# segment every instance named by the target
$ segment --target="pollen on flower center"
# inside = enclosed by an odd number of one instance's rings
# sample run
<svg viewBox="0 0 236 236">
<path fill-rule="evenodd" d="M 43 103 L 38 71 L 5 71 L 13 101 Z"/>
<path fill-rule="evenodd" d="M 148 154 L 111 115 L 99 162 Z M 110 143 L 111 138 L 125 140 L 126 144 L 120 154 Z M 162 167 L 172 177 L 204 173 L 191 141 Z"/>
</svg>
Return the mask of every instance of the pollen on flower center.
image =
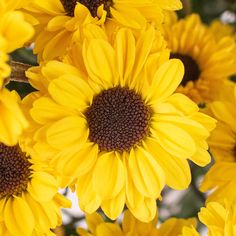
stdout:
<svg viewBox="0 0 236 236">
<path fill-rule="evenodd" d="M 98 7 L 104 4 L 104 10 L 108 11 L 107 12 L 107 16 L 110 16 L 110 8 L 113 4 L 113 1 L 111 0 L 61 0 L 61 2 L 63 5 L 65 10 L 69 16 L 74 16 L 74 10 L 77 3 L 78 2 L 82 4 L 88 8 L 92 16 L 95 17 L 97 16 L 97 11 Z"/>
<path fill-rule="evenodd" d="M 171 53 L 170 58 L 176 58 L 181 60 L 184 65 L 185 71 L 185 73 L 183 79 L 181 83 L 181 85 L 185 86 L 186 85 L 188 81 L 194 81 L 198 80 L 198 79 L 200 75 L 200 70 L 198 65 L 195 60 L 190 57 L 190 56 L 177 53 Z"/>
<path fill-rule="evenodd" d="M 20 194 L 27 189 L 27 186 L 30 179 L 30 175 L 31 173 L 30 168 L 31 164 L 25 154 L 20 150 L 19 146 L 16 146 L 10 147 L 3 144 L 0 144 L 0 199 L 4 197 L 9 197 L 12 195 L 18 195 Z"/>
<path fill-rule="evenodd" d="M 140 95 L 139 95 L 133 90 L 127 88 L 115 87 L 101 92 L 101 93 L 94 97 L 92 104 L 86 111 L 85 114 L 90 132 L 89 139 L 99 145 L 100 150 L 109 151 L 129 151 L 134 145 L 138 143 L 148 134 L 149 128 L 149 122 L 151 114 L 150 108 L 145 105 Z"/>
</svg>

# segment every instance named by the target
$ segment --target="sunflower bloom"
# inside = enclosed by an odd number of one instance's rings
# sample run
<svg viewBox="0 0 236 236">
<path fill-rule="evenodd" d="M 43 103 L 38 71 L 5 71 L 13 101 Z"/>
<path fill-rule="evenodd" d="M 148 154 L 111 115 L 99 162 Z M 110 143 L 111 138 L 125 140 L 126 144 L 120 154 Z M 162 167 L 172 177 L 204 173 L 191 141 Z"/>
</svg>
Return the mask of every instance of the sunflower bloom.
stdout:
<svg viewBox="0 0 236 236">
<path fill-rule="evenodd" d="M 236 119 L 236 115 L 233 111 L 236 103 L 236 87 L 234 83 L 223 83 L 221 87 L 222 93 L 218 95 L 220 100 L 210 103 L 208 109 L 209 114 L 214 117 L 218 120 L 217 125 L 215 129 L 211 134 L 209 141 L 210 147 L 214 157 L 216 161 L 226 161 L 235 162 L 236 158 L 236 129 L 235 125 Z"/>
<path fill-rule="evenodd" d="M 200 221 L 208 227 L 208 236 L 232 236 L 236 235 L 236 220 L 235 216 L 236 212 L 236 205 L 232 205 L 227 203 L 221 204 L 217 202 L 211 202 L 207 204 L 205 208 L 201 208 L 201 210 L 198 215 Z"/>
<path fill-rule="evenodd" d="M 19 236 L 26 235 L 30 236 L 53 235 L 49 229 L 54 228 L 61 223 L 60 207 L 68 207 L 70 204 L 63 196 L 57 193 L 57 182 L 54 177 L 45 171 L 45 167 L 41 166 L 38 161 L 35 161 L 24 153 L 22 151 L 19 145 L 13 146 L 7 146 L 3 144 L 0 144 L 0 221 L 0 229 L 1 235 L 13 236 Z"/>
<path fill-rule="evenodd" d="M 164 28 L 167 42 L 171 52 L 171 58 L 177 58 L 181 60 L 185 67 L 185 73 L 182 81 L 177 91 L 186 95 L 197 103 L 207 103 L 214 100 L 220 90 L 222 81 L 224 81 L 232 75 L 236 73 L 236 66 L 235 68 L 236 60 L 235 54 L 236 44 L 234 38 L 230 35 L 223 35 L 221 38 L 217 37 L 211 28 L 202 23 L 198 15 L 194 14 L 184 19 L 171 23 L 167 23 Z"/>
<path fill-rule="evenodd" d="M 236 187 L 236 162 L 235 164 L 236 156 L 236 129 L 235 125 L 236 119 L 236 115 L 233 111 L 236 103 L 236 88 L 234 83 L 225 83 L 221 88 L 223 93 L 218 96 L 221 100 L 213 102 L 209 104 L 209 114 L 214 117 L 218 120 L 217 125 L 215 129 L 212 133 L 209 139 L 209 143 L 211 151 L 216 162 L 206 175 L 205 174 L 204 180 L 201 186 L 201 191 L 207 191 L 212 189 L 216 189 L 209 197 L 208 201 L 215 200 L 219 201 L 225 198 L 229 199 L 231 201 L 235 201 L 236 197 L 236 192 L 231 190 Z"/>
<path fill-rule="evenodd" d="M 165 184 L 176 189 L 184 189 L 189 185 L 191 177 L 187 158 L 201 166 L 206 165 L 210 160 L 206 139 L 215 125 L 215 120 L 199 112 L 198 106 L 182 94 L 173 94 L 182 79 L 184 72 L 183 64 L 178 59 L 168 60 L 165 51 L 152 51 L 152 45 L 157 41 L 154 29 L 151 28 L 136 40 L 130 30 L 126 29 L 119 30 L 114 41 L 114 45 L 103 39 L 96 39 L 86 40 L 83 45 L 82 60 L 79 56 L 77 61 L 85 64 L 77 67 L 59 61 L 50 61 L 44 66 L 32 69 L 27 73 L 33 85 L 39 90 L 32 99 L 30 114 L 33 121 L 30 130 L 34 130 L 33 141 L 28 143 L 32 151 L 42 156 L 47 153 L 48 161 L 58 175 L 70 177 L 76 181 L 76 190 L 81 208 L 88 213 L 93 213 L 100 205 L 108 217 L 115 219 L 122 211 L 125 203 L 136 217 L 143 221 L 149 221 L 153 219 L 156 213 L 156 202 Z"/>
<path fill-rule="evenodd" d="M 125 211 L 123 220 L 121 226 L 117 222 L 113 223 L 106 223 L 103 219 L 98 213 L 94 213 L 90 215 L 86 215 L 86 221 L 89 227 L 89 231 L 87 231 L 82 228 L 77 229 L 78 234 L 82 236 L 127 236 L 131 235 L 144 236 L 196 236 L 193 234 L 186 234 L 190 232 L 194 232 L 191 227 L 196 227 L 196 220 L 192 218 L 193 219 L 180 219 L 172 218 L 161 224 L 159 228 L 157 228 L 157 216 L 155 219 L 148 223 L 141 222 L 134 218 L 130 211 Z M 187 230 L 190 229 L 190 231 Z"/>
<path fill-rule="evenodd" d="M 210 195 L 207 200 L 208 202 L 213 201 L 217 201 L 222 202 L 226 197 L 229 202 L 235 202 L 236 198 L 236 194 L 234 190 L 236 186 L 236 163 L 234 162 L 216 162 L 218 163 L 214 164 L 205 176 L 203 181 L 200 187 L 201 191 L 215 190 L 210 194 Z"/>
<path fill-rule="evenodd" d="M 35 44 L 34 52 L 39 55 L 39 58 L 45 60 L 49 60 L 63 57 L 66 52 L 66 50 L 72 46 L 74 42 L 82 41 L 80 40 L 83 35 L 83 30 L 88 24 L 105 25 L 112 22 L 116 24 L 138 30 L 142 29 L 146 27 L 147 22 L 153 22 L 159 25 L 163 22 L 163 10 L 168 10 L 168 11 L 181 9 L 182 5 L 180 0 L 172 0 L 168 1 L 164 0 L 143 0 L 135 1 L 125 0 L 121 1 L 117 0 L 96 0 L 92 1 L 78 0 L 49 0 L 45 2 L 44 0 L 35 0 L 26 8 L 27 13 L 35 17 L 35 21 L 32 22 L 35 26 L 37 33 Z"/>
</svg>

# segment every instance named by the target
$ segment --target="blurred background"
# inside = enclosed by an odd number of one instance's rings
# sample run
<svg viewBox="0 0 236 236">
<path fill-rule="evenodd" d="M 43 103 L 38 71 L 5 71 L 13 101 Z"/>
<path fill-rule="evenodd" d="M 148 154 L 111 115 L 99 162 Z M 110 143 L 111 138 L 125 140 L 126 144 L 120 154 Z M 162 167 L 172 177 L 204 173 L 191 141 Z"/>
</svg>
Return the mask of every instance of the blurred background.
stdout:
<svg viewBox="0 0 236 236">
<path fill-rule="evenodd" d="M 198 186 L 203 176 L 208 170 L 212 163 L 204 168 L 200 168 L 190 163 L 191 164 L 193 179 L 189 189 L 182 191 L 174 191 L 168 188 L 164 189 L 163 194 L 163 201 L 157 203 L 159 210 L 159 218 L 160 222 L 164 221 L 170 217 L 182 217 L 180 218 L 196 217 L 200 207 L 204 206 L 205 196 L 198 191 Z M 231 24 L 236 31 L 236 0 L 182 0 L 184 7 L 178 14 L 181 18 L 194 12 L 195 13 L 199 13 L 204 23 L 208 24 L 215 19 L 219 19 L 224 23 Z M 58 236 L 71 236 L 76 235 L 75 230 L 77 226 L 86 226 L 83 213 L 79 209 L 77 200 L 74 193 L 67 189 L 64 189 L 60 191 L 72 200 L 73 206 L 71 210 L 63 210 L 63 226 L 56 230 Z M 32 52 L 32 47 L 20 49 L 12 53 L 11 56 L 13 60 L 23 62 L 32 65 L 37 65 L 36 57 Z M 18 91 L 23 98 L 25 96 L 34 89 L 27 83 L 11 82 L 6 86 L 10 89 L 14 89 Z M 203 226 L 199 223 L 199 230 L 201 231 L 201 235 L 206 235 L 206 231 Z"/>
</svg>

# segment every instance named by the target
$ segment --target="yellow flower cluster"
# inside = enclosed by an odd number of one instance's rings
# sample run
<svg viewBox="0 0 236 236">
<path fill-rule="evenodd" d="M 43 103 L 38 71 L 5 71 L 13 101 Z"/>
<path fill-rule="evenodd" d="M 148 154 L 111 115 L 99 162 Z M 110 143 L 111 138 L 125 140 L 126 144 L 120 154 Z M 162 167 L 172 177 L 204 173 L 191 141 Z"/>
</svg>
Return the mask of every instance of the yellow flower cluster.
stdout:
<svg viewBox="0 0 236 236">
<path fill-rule="evenodd" d="M 59 188 L 70 188 L 76 192 L 80 207 L 85 213 L 89 230 L 78 228 L 77 233 L 82 236 L 198 236 L 196 220 L 171 218 L 157 226 L 158 220 L 156 201 L 162 199 L 162 191 L 165 186 L 178 190 L 185 190 L 191 182 L 190 161 L 201 167 L 210 163 L 212 155 L 215 161 L 201 184 L 201 191 L 214 190 L 207 200 L 207 205 L 199 211 L 199 220 L 209 228 L 208 236 L 236 236 L 236 197 L 236 125 L 236 86 L 228 79 L 236 73 L 236 37 L 231 27 L 223 25 L 217 20 L 209 26 L 204 24 L 196 13 L 179 20 L 174 11 L 182 8 L 181 0 L 23 0 L 0 0 L 0 236 L 55 236 L 52 230 L 62 223 L 60 207 L 70 207 L 70 201 L 57 192 Z M 21 47 L 27 43 L 33 43 L 34 53 L 37 54 L 38 64 L 24 72 L 35 91 L 29 94 L 22 101 L 17 93 L 6 88 L 6 84 L 11 78 L 10 58 L 9 53 Z M 96 212 L 99 208 L 114 223 L 108 223 Z M 124 216 L 121 225 L 116 220 L 123 212 Z"/>
</svg>

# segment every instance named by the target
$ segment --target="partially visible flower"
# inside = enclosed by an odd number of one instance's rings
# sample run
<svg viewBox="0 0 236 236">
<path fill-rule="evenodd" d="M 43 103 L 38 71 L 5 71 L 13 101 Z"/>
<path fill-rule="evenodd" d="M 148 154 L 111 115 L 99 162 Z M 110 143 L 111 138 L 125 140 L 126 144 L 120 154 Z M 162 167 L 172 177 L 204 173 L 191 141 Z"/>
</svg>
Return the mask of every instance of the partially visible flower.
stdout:
<svg viewBox="0 0 236 236">
<path fill-rule="evenodd" d="M 231 190 L 236 188 L 236 122 L 236 113 L 234 112 L 236 103 L 236 87 L 234 83 L 224 83 L 221 87 L 221 94 L 219 94 L 219 101 L 216 101 L 209 104 L 207 112 L 218 120 L 216 127 L 213 131 L 208 141 L 210 148 L 212 154 L 216 162 L 210 170 L 205 176 L 201 186 L 201 191 L 214 190 L 209 197 L 207 201 L 218 200 L 222 200 L 225 198 L 229 199 L 232 201 L 236 201 L 236 192 Z"/>
<path fill-rule="evenodd" d="M 222 202 L 225 198 L 230 202 L 236 202 L 236 193 L 234 190 L 236 187 L 236 163 L 234 162 L 221 162 L 223 161 L 215 163 L 204 177 L 204 179 L 200 187 L 201 191 L 204 191 L 213 190 L 207 199 L 207 202 L 213 201 L 217 201 Z"/>
<path fill-rule="evenodd" d="M 0 34 L 1 44 L 0 49 L 3 50 L 8 53 L 14 50 L 23 46 L 33 35 L 34 31 L 32 26 L 24 19 L 23 13 L 18 9 L 24 5 L 22 1 L 16 0 L 17 1 L 9 0 L 0 0 Z"/>
<path fill-rule="evenodd" d="M 17 9 L 23 6 L 22 1 L 16 0 L 0 0 L 0 115 L 0 142 L 9 145 L 15 145 L 18 141 L 19 135 L 22 133 L 23 129 L 27 127 L 27 122 L 20 108 L 18 103 L 20 99 L 16 92 L 9 92 L 7 89 L 3 88 L 4 80 L 9 76 L 11 71 L 10 66 L 7 64 L 8 58 L 7 52 L 8 53 L 22 46 L 28 40 L 32 37 L 34 31 L 31 25 L 25 21 L 23 14 Z"/>
<path fill-rule="evenodd" d="M 182 93 L 188 96 L 197 103 L 207 103 L 214 100 L 220 90 L 222 81 L 227 80 L 232 75 L 236 73 L 236 58 L 235 53 L 236 47 L 236 43 L 234 39 L 231 35 L 224 35 L 219 38 L 212 31 L 210 28 L 202 23 L 199 16 L 195 14 L 193 14 L 184 19 L 180 19 L 177 23 L 174 18 L 172 23 L 167 23 L 164 25 L 165 37 L 171 52 L 171 58 L 177 58 L 181 60 L 185 67 L 185 72 L 184 77 L 177 91 Z"/>
<path fill-rule="evenodd" d="M 199 218 L 201 222 L 207 226 L 208 230 L 208 236 L 235 236 L 236 234 L 236 205 L 234 204 L 232 205 L 226 202 L 222 204 L 221 204 L 217 202 L 209 202 L 206 206 L 206 207 L 201 208 L 201 210 L 198 215 Z"/>
<path fill-rule="evenodd" d="M 81 37 L 83 34 L 83 28 L 90 24 L 105 25 L 114 22 L 119 25 L 131 28 L 135 30 L 141 30 L 146 27 L 147 23 L 152 22 L 161 26 L 163 19 L 163 10 L 176 10 L 181 9 L 182 5 L 180 0 L 173 0 L 169 1 L 163 0 L 143 0 L 135 1 L 125 0 L 121 1 L 117 0 L 95 0 L 91 1 L 79 0 L 49 0 L 45 2 L 44 0 L 34 0 L 26 9 L 28 13 L 35 17 L 35 21 L 33 23 L 36 29 L 36 36 L 34 52 L 39 55 L 40 60 L 49 60 L 63 57 L 66 52 L 73 44 L 75 42 L 81 41 Z"/>
<path fill-rule="evenodd" d="M 141 236 L 194 236 L 199 234 L 190 234 L 195 231 L 194 227 L 196 227 L 196 220 L 192 218 L 190 219 L 183 219 L 171 218 L 163 223 L 157 228 L 157 217 L 149 223 L 144 223 L 134 218 L 130 211 L 125 211 L 121 226 L 118 222 L 111 223 L 105 222 L 102 217 L 98 213 L 94 213 L 90 215 L 86 215 L 86 221 L 88 225 L 89 229 L 87 230 L 80 228 L 77 229 L 77 233 L 81 236 Z"/>
<path fill-rule="evenodd" d="M 182 232 L 183 233 L 179 236 L 200 236 L 200 235 L 197 231 L 193 226 L 184 226 Z"/>
<path fill-rule="evenodd" d="M 0 144 L 0 229 L 1 235 L 14 236 L 30 236 L 55 235 L 50 231 L 61 223 L 61 218 L 60 207 L 70 207 L 70 202 L 57 192 L 58 188 L 57 182 L 55 178 L 47 172 L 47 167 L 26 154 L 27 153 L 23 153 L 19 145 L 9 147 L 1 143 Z"/>
<path fill-rule="evenodd" d="M 0 89 L 2 88 L 6 78 L 10 75 L 11 71 L 11 69 L 9 65 L 7 63 L 8 59 L 8 55 L 2 50 L 0 50 Z M 0 44 L 1 46 L 1 41 Z"/>
<path fill-rule="evenodd" d="M 7 64 L 8 56 L 7 58 L 7 53 L 11 52 L 16 49 L 20 47 L 32 37 L 34 32 L 33 28 L 30 24 L 26 22 L 22 13 L 17 9 L 22 6 L 22 1 L 16 0 L 17 1 L 9 0 L 0 0 L 0 89 L 3 87 L 4 79 L 10 75 L 10 68 Z"/>
<path fill-rule="evenodd" d="M 76 185 L 76 190 L 81 208 L 87 213 L 91 213 L 101 207 L 107 216 L 112 219 L 117 218 L 122 211 L 125 204 L 138 219 L 147 222 L 153 219 L 155 215 L 156 199 L 160 197 L 161 192 L 165 184 L 176 189 L 183 189 L 187 187 L 192 179 L 187 159 L 191 160 L 202 167 L 211 161 L 206 140 L 215 125 L 215 120 L 199 112 L 198 106 L 185 96 L 181 94 L 173 94 L 180 82 L 184 72 L 182 63 L 178 59 L 168 60 L 168 53 L 160 48 L 152 50 L 157 40 L 161 46 L 162 37 L 156 39 L 156 32 L 152 27 L 138 37 L 134 37 L 131 30 L 121 28 L 116 34 L 113 41 L 109 41 L 104 38 L 86 40 L 82 47 L 82 54 L 76 54 L 71 58 L 73 65 L 55 61 L 51 61 L 39 67 L 31 69 L 27 72 L 31 82 L 39 91 L 26 97 L 27 105 L 32 122 L 28 132 L 24 135 L 25 147 L 46 160 L 54 170 L 55 175 L 70 178 Z"/>
<path fill-rule="evenodd" d="M 20 99 L 19 95 L 14 91 L 11 92 L 4 88 L 0 91 L 0 142 L 5 144 L 8 145 L 15 145 L 18 141 L 18 139 L 22 132 L 28 125 L 28 123 L 19 105 Z"/>
<path fill-rule="evenodd" d="M 222 84 L 221 88 L 221 92 L 218 96 L 219 100 L 213 102 L 209 104 L 207 112 L 213 117 L 218 120 L 217 125 L 215 129 L 211 134 L 209 140 L 209 144 L 214 157 L 216 161 L 227 161 L 236 162 L 236 125 L 235 127 L 236 119 L 236 114 L 234 111 L 236 104 L 236 87 L 234 83 L 229 82 Z"/>
<path fill-rule="evenodd" d="M 199 235 L 196 230 L 197 222 L 195 218 L 184 219 L 178 218 L 171 218 L 167 220 L 158 227 L 158 235 L 156 236 L 199 236 Z"/>
</svg>

